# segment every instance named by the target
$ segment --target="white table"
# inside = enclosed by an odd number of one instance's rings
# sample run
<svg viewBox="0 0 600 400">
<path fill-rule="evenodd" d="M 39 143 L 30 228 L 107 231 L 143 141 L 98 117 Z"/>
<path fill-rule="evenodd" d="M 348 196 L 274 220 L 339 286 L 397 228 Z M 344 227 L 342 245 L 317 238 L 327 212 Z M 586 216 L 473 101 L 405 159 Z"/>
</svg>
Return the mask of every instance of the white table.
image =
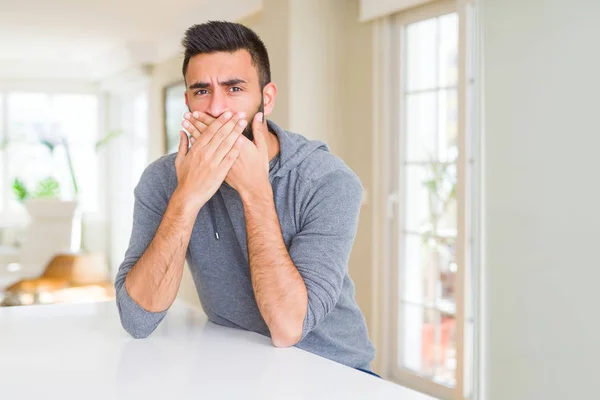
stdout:
<svg viewBox="0 0 600 400">
<path fill-rule="evenodd" d="M 121 328 L 116 305 L 111 303 L 34 306 L 0 308 L 0 399 L 174 399 L 371 399 L 428 400 L 432 398 L 296 348 L 276 349 L 267 337 L 250 332 L 222 327 L 208 322 L 203 314 L 176 301 L 157 330 L 147 339 L 134 340 Z"/>
</svg>

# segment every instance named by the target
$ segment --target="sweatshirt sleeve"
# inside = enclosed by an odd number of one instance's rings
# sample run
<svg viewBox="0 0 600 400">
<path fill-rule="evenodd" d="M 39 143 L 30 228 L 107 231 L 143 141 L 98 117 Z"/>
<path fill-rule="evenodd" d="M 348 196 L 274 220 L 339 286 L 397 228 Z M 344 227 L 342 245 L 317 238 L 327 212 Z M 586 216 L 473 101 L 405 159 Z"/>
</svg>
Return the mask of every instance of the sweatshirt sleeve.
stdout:
<svg viewBox="0 0 600 400">
<path fill-rule="evenodd" d="M 304 198 L 301 210 L 301 230 L 292 240 L 289 251 L 290 256 L 303 279 L 308 293 L 308 305 L 303 327 L 302 338 L 312 331 L 327 315 L 335 306 L 340 296 L 344 279 L 348 270 L 348 263 L 357 228 L 362 195 L 362 186 L 358 177 L 350 170 L 336 170 L 311 183 L 308 195 Z"/>
<path fill-rule="evenodd" d="M 167 311 L 159 312 L 151 312 L 144 309 L 131 298 L 125 287 L 125 279 L 127 274 L 146 250 L 153 239 L 164 214 L 168 202 L 166 193 L 161 182 L 161 166 L 155 161 L 147 167 L 134 191 L 134 204 L 133 225 L 129 245 L 115 279 L 116 301 L 122 326 L 133 338 L 145 338 L 153 332 L 165 316 Z"/>
</svg>

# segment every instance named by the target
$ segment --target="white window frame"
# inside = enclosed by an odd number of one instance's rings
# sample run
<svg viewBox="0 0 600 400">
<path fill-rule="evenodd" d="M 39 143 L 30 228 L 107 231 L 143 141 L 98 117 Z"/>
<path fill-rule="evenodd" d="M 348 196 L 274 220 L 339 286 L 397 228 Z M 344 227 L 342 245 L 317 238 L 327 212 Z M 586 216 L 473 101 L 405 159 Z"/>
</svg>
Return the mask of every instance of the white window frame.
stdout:
<svg viewBox="0 0 600 400">
<path fill-rule="evenodd" d="M 475 0 L 440 0 L 373 22 L 374 95 L 373 112 L 374 117 L 373 176 L 373 267 L 373 312 L 374 318 L 373 337 L 378 350 L 375 366 L 385 377 L 425 393 L 444 399 L 479 399 L 480 389 L 476 377 L 480 377 L 478 336 L 480 318 L 478 314 L 480 249 L 479 190 L 480 168 L 477 133 L 479 125 L 477 105 L 476 65 L 477 59 L 476 22 L 477 10 Z M 402 58 L 398 26 L 456 12 L 459 20 L 458 134 L 457 187 L 457 236 L 456 345 L 457 355 L 456 384 L 453 389 L 396 366 L 400 333 L 397 328 L 401 295 L 398 286 L 398 260 L 392 259 L 393 247 L 399 240 L 397 226 L 402 226 L 402 188 L 395 187 L 395 172 L 401 167 L 398 159 L 390 149 L 399 149 L 398 144 L 406 142 L 401 122 L 404 117 L 394 110 L 401 110 L 398 93 L 403 93 L 401 79 L 398 73 Z M 465 371 L 464 329 L 466 316 L 474 320 L 473 333 L 469 339 L 473 353 L 467 355 L 472 363 L 472 370 Z"/>
</svg>

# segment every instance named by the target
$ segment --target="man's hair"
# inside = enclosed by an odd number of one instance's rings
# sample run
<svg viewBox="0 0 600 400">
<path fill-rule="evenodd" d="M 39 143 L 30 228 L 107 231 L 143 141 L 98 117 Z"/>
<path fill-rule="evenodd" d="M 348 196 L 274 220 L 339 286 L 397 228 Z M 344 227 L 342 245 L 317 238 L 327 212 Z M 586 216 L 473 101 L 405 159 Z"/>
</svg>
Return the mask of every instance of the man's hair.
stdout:
<svg viewBox="0 0 600 400">
<path fill-rule="evenodd" d="M 190 58 L 198 54 L 206 54 L 218 52 L 228 52 L 232 53 L 238 50 L 246 50 L 250 53 L 253 65 L 257 68 L 259 78 L 259 82 L 261 89 L 271 81 L 270 65 L 267 51 L 265 45 L 255 32 L 241 24 L 223 21 L 210 21 L 208 22 L 194 25 L 187 29 L 182 42 L 185 52 L 182 72 L 185 80 L 185 78 Z"/>
</svg>

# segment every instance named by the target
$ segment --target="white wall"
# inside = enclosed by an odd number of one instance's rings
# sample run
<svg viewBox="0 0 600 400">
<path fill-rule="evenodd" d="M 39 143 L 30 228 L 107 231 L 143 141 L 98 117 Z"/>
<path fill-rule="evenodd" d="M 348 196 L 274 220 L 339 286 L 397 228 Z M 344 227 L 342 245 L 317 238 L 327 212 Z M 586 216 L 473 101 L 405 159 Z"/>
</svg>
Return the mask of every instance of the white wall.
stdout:
<svg viewBox="0 0 600 400">
<path fill-rule="evenodd" d="M 342 86 L 345 63 L 344 56 L 345 42 L 345 17 L 347 12 L 348 0 L 291 0 L 290 4 L 291 12 L 290 27 L 291 33 L 289 46 L 290 68 L 290 90 L 287 94 L 290 98 L 290 124 L 288 129 L 299 132 L 310 139 L 325 140 L 333 153 L 343 158 L 345 154 L 343 123 L 343 112 L 344 94 Z"/>
<path fill-rule="evenodd" d="M 373 297 L 377 295 L 373 290 L 372 240 L 373 204 L 368 197 L 372 193 L 373 153 L 373 103 L 375 94 L 373 84 L 374 67 L 372 54 L 373 38 L 371 24 L 358 22 L 359 0 L 348 0 L 345 9 L 345 22 L 342 32 L 344 36 L 343 55 L 337 66 L 340 77 L 339 90 L 335 95 L 339 100 L 334 102 L 336 108 L 341 106 L 342 131 L 338 140 L 343 143 L 343 159 L 359 177 L 364 187 L 365 202 L 361 208 L 358 228 L 348 269 L 356 287 L 356 300 L 367 321 L 371 338 L 377 349 L 382 350 L 375 331 L 375 314 Z M 372 366 L 376 371 L 381 372 L 380 357 L 382 353 L 378 351 L 375 361 Z"/>
<path fill-rule="evenodd" d="M 345 31 L 345 22 L 348 0 L 263 0 L 263 11 L 240 22 L 254 30 L 266 44 L 269 54 L 273 80 L 278 88 L 275 110 L 270 118 L 286 129 L 300 133 L 311 139 L 323 140 L 328 143 L 333 153 L 339 156 L 344 156 L 343 123 L 343 91 L 341 85 L 344 65 Z"/>
<path fill-rule="evenodd" d="M 600 214 L 598 210 L 600 203 L 600 128 L 598 122 L 600 83 L 600 4 L 597 0 L 561 1 L 483 0 L 485 76 L 485 236 L 485 282 L 483 290 L 486 301 L 483 311 L 486 323 L 484 364 L 486 373 L 487 400 L 574 399 L 600 398 L 600 380 L 596 377 L 600 364 L 600 327 L 597 296 L 600 279 Z"/>
</svg>

